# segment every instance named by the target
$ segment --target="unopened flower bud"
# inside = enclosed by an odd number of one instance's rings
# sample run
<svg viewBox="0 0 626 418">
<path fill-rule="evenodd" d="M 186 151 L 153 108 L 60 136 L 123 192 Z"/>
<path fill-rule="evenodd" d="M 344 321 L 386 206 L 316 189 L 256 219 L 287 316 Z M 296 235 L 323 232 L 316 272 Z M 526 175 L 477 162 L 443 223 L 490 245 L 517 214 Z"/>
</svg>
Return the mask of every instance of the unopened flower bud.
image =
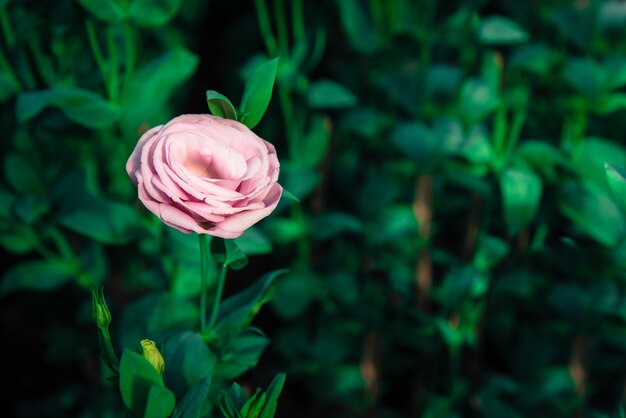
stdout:
<svg viewBox="0 0 626 418">
<path fill-rule="evenodd" d="M 91 291 L 92 295 L 92 320 L 98 327 L 102 329 L 107 328 L 111 322 L 111 315 L 107 305 L 104 296 L 102 288 L 99 293 L 98 293 L 92 289 Z"/>
<path fill-rule="evenodd" d="M 161 354 L 155 345 L 154 341 L 148 339 L 144 339 L 141 341 L 142 353 L 143 357 L 147 359 L 157 371 L 161 374 L 164 372 L 165 364 L 164 360 Z"/>
</svg>

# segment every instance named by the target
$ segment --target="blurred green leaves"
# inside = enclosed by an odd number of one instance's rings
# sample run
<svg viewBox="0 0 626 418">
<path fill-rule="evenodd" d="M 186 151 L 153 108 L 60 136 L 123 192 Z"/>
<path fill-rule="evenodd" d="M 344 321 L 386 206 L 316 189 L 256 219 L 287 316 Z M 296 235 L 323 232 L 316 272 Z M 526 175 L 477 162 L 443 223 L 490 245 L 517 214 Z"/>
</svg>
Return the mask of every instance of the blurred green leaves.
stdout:
<svg viewBox="0 0 626 418">
<path fill-rule="evenodd" d="M 183 4 L 183 0 L 133 0 L 130 4 L 128 12 L 129 17 L 134 20 L 137 24 L 148 27 L 156 27 L 161 26 L 169 22 L 176 14 Z"/>
<path fill-rule="evenodd" d="M 611 189 L 616 197 L 618 202 L 622 208 L 622 210 L 626 210 L 626 168 L 609 164 L 608 163 L 605 165 L 606 169 L 606 173 L 609 185 Z"/>
<path fill-rule="evenodd" d="M 116 1 L 112 0 L 75 0 L 79 3 L 88 11 L 97 18 L 109 23 L 120 23 L 125 18 L 126 12 Z"/>
<path fill-rule="evenodd" d="M 98 95 L 86 90 L 75 88 L 63 88 L 59 87 L 47 90 L 21 93 L 18 97 L 16 112 L 17 119 L 22 122 L 32 118 L 48 107 L 59 108 L 65 115 L 69 119 L 88 128 L 99 129 L 111 126 L 119 116 L 119 109 Z"/>
<path fill-rule="evenodd" d="M 168 51 L 158 58 L 144 65 L 137 70 L 126 89 L 122 101 L 122 108 L 121 123 L 128 135 L 132 137 L 136 136 L 138 130 L 144 130 L 150 127 L 166 122 L 170 115 L 169 102 L 176 91 L 194 72 L 198 64 L 198 57 L 182 46 L 176 46 Z"/>
<path fill-rule="evenodd" d="M 563 213 L 572 220 L 574 224 L 591 237 L 605 246 L 615 246 L 623 237 L 626 226 L 624 218 L 610 195 L 594 184 L 581 184 L 567 183 L 561 187 L 561 199 L 560 208 Z"/>
<path fill-rule="evenodd" d="M 127 242 L 136 236 L 139 231 L 139 219 L 137 211 L 129 206 L 120 203 L 107 201 L 93 196 L 86 195 L 77 202 L 75 207 L 69 208 L 67 212 L 62 214 L 58 219 L 59 224 L 77 233 L 88 237 L 96 241 L 108 244 L 117 244 Z"/>
<path fill-rule="evenodd" d="M 312 108 L 340 108 L 353 106 L 357 103 L 357 99 L 350 91 L 340 84 L 334 81 L 321 79 L 314 82 L 309 88 L 307 97 L 308 103 Z"/>
<path fill-rule="evenodd" d="M 528 35 L 525 30 L 520 27 L 517 23 L 506 17 L 502 16 L 491 16 L 481 20 L 478 30 L 478 37 L 481 43 L 488 45 L 508 45 L 520 43 L 527 41 Z"/>
<path fill-rule="evenodd" d="M 185 395 L 177 406 L 176 410 L 172 418 L 197 418 L 203 415 L 203 405 L 207 397 L 211 380 L 210 376 L 207 376 L 200 381 L 189 390 Z"/>
<path fill-rule="evenodd" d="M 135 0 L 123 5 L 114 0 L 77 0 L 81 5 L 93 15 L 103 21 L 113 24 L 117 24 L 128 19 L 142 26 L 149 27 L 155 27 L 162 26 L 170 21 L 176 14 L 183 4 L 183 0 Z"/>
<path fill-rule="evenodd" d="M 20 90 L 20 86 L 18 82 L 13 75 L 6 71 L 0 70 L 0 103 L 10 98 Z"/>
<path fill-rule="evenodd" d="M 58 261 L 37 260 L 16 265 L 6 272 L 3 277 L 0 287 L 0 295 L 5 295 L 22 290 L 31 290 L 42 291 L 51 290 L 68 283 L 75 277 L 76 270 L 74 265 L 66 262 Z"/>
<path fill-rule="evenodd" d="M 518 168 L 510 168 L 502 172 L 499 179 L 505 220 L 510 235 L 515 235 L 532 221 L 536 213 L 539 206 L 542 190 L 542 183 L 540 178 L 530 170 Z"/>
</svg>

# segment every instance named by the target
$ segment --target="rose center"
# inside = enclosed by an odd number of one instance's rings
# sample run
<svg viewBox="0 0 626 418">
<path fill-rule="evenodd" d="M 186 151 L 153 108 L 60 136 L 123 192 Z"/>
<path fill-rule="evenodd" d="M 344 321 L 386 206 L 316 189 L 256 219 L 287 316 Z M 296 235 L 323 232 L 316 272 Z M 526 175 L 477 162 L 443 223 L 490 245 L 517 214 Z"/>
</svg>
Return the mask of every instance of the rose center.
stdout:
<svg viewBox="0 0 626 418">
<path fill-rule="evenodd" d="M 186 168 L 195 176 L 209 178 L 214 179 L 221 178 L 221 176 L 217 169 L 210 163 L 212 159 L 210 155 L 202 155 L 197 153 L 190 156 L 189 155 L 183 163 Z"/>
</svg>

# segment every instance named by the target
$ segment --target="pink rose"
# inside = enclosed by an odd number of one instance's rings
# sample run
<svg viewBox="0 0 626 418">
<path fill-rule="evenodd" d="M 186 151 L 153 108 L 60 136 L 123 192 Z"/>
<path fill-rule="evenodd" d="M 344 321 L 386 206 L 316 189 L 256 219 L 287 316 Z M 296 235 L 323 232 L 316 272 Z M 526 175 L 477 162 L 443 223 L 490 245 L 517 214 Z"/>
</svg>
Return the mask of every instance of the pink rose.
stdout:
<svg viewBox="0 0 626 418">
<path fill-rule="evenodd" d="M 139 140 L 126 165 L 126 169 L 132 181 L 137 185 L 139 198 L 145 206 L 166 224 L 186 233 L 195 232 L 225 238 L 238 238 L 246 229 L 268 215 L 276 208 L 282 193 L 282 188 L 277 182 L 279 174 L 279 164 L 274 146 L 259 137 L 244 125 L 238 122 L 209 115 L 182 115 L 165 124 L 150 129 Z"/>
</svg>

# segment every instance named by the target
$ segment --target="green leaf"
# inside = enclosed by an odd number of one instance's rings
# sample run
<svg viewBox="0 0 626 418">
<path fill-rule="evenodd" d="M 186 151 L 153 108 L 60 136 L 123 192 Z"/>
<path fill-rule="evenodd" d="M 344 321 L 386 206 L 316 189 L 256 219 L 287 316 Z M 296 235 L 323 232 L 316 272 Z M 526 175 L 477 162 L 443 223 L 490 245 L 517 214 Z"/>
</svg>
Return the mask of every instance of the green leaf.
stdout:
<svg viewBox="0 0 626 418">
<path fill-rule="evenodd" d="M 277 57 L 262 64 L 253 71 L 246 81 L 243 96 L 239 108 L 238 120 L 251 129 L 255 127 L 261 119 L 269 105 L 275 80 L 278 61 Z"/>
<path fill-rule="evenodd" d="M 607 163 L 605 165 L 607 179 L 610 187 L 617 201 L 621 205 L 622 210 L 626 211 L 626 167 L 612 165 Z"/>
<path fill-rule="evenodd" d="M 43 215 L 47 213 L 50 207 L 50 202 L 45 197 L 29 194 L 31 195 L 22 195 L 16 199 L 13 205 L 13 211 L 18 219 L 23 221 L 28 224 L 31 224 L 40 219 Z"/>
<path fill-rule="evenodd" d="M 216 362 L 215 355 L 210 351 L 202 337 L 198 334 L 188 331 L 175 333 L 169 335 L 163 347 L 163 354 L 166 366 L 163 377 L 168 386 L 175 394 L 179 398 L 205 379 L 211 372 Z"/>
<path fill-rule="evenodd" d="M 139 219 L 138 212 L 129 206 L 119 203 L 105 200 L 94 196 L 86 195 L 77 205 L 64 214 L 59 217 L 58 223 L 75 232 L 93 239 L 100 242 L 110 244 L 117 244 L 126 243 L 136 236 L 139 231 Z"/>
<path fill-rule="evenodd" d="M 532 73 L 539 75 L 547 75 L 558 61 L 559 57 L 559 53 L 555 50 L 544 44 L 540 43 L 532 43 L 534 44 L 522 45 L 520 46 L 513 51 L 508 64 L 511 68 L 522 68 Z"/>
<path fill-rule="evenodd" d="M 266 398 L 266 394 L 257 389 L 256 393 L 248 399 L 242 408 L 241 413 L 244 417 L 249 418 L 257 418 L 265 403 Z"/>
<path fill-rule="evenodd" d="M 154 385 L 150 387 L 148 395 L 144 416 L 144 418 L 166 418 L 170 416 L 175 407 L 175 399 L 174 395 L 171 391 L 164 387 Z"/>
<path fill-rule="evenodd" d="M 590 100 L 596 100 L 600 98 L 605 89 L 606 77 L 605 73 L 597 62 L 588 58 L 575 58 L 568 61 L 563 71 L 563 79 L 571 85 L 574 89 L 585 97 Z"/>
<path fill-rule="evenodd" d="M 0 104 L 10 98 L 20 90 L 20 86 L 13 76 L 6 71 L 0 70 Z"/>
<path fill-rule="evenodd" d="M 249 399 L 249 395 L 245 391 L 237 382 L 233 382 L 230 389 L 228 393 L 238 411 L 240 411 L 243 406 L 247 401 Z"/>
<path fill-rule="evenodd" d="M 307 270 L 296 270 L 287 274 L 281 281 L 276 284 L 273 294 L 272 309 L 281 317 L 287 319 L 293 319 L 301 315 L 324 291 L 323 285 L 317 277 L 311 272 Z"/>
<path fill-rule="evenodd" d="M 606 75 L 606 88 L 610 90 L 614 90 L 623 87 L 626 83 L 626 57 L 619 55 L 615 55 L 617 56 L 612 56 L 603 61 L 603 66 L 604 72 Z"/>
<path fill-rule="evenodd" d="M 236 336 L 228 340 L 226 344 L 221 347 L 222 354 L 214 369 L 214 374 L 226 379 L 232 379 L 242 374 L 248 370 L 256 366 L 261 355 L 269 343 L 269 339 L 266 337 L 255 328 L 248 328 L 247 330 Z"/>
<path fill-rule="evenodd" d="M 142 26 L 151 27 L 155 27 L 164 25 L 172 19 L 177 14 L 183 3 L 183 0 L 133 0 L 130 5 L 129 16 L 137 23 Z"/>
<path fill-rule="evenodd" d="M 12 207 L 16 199 L 14 195 L 4 190 L 0 190 L 0 218 L 12 218 Z M 6 155 L 5 160 L 5 164 L 8 157 Z"/>
<path fill-rule="evenodd" d="M 19 154 L 11 153 L 5 155 L 4 160 L 4 171 L 5 177 L 10 185 L 17 191 L 22 192 L 35 192 L 42 189 L 42 176 L 36 170 L 34 164 L 25 157 Z"/>
<path fill-rule="evenodd" d="M 626 231 L 626 226 L 624 218 L 618 207 L 609 194 L 598 186 L 592 183 L 581 184 L 567 183 L 561 187 L 559 206 L 562 213 L 566 216 L 581 230 L 596 241 L 608 247 L 612 247 L 618 243 Z"/>
<path fill-rule="evenodd" d="M 444 64 L 435 64 L 428 70 L 426 82 L 426 88 L 430 95 L 437 97 L 450 97 L 455 93 L 459 86 L 463 77 L 463 71 L 461 68 Z"/>
<path fill-rule="evenodd" d="M 119 5 L 117 1 L 113 0 L 77 0 L 84 8 L 94 16 L 103 21 L 114 24 L 119 23 L 125 18 L 125 12 Z"/>
<path fill-rule="evenodd" d="M 179 404 L 173 418 L 199 418 L 203 412 L 203 406 L 206 400 L 211 380 L 211 375 L 209 374 L 201 380 L 188 391 L 182 399 Z"/>
<path fill-rule="evenodd" d="M 522 160 L 531 167 L 537 173 L 550 182 L 556 181 L 559 169 L 571 169 L 568 160 L 560 149 L 545 141 L 535 140 L 526 140 L 517 147 L 515 153 L 515 157 Z"/>
<path fill-rule="evenodd" d="M 470 266 L 450 270 L 446 275 L 439 286 L 434 290 L 433 295 L 448 312 L 458 309 L 474 293 L 473 291 L 477 286 L 481 286 L 485 284 L 485 275 L 476 269 Z M 484 290 L 487 290 L 485 285 Z"/>
<path fill-rule="evenodd" d="M 341 26 L 345 31 L 350 43 L 350 46 L 357 51 L 367 55 L 376 51 L 380 44 L 380 40 L 376 31 L 369 17 L 366 13 L 358 0 L 340 0 L 338 3 L 341 21 Z"/>
<path fill-rule="evenodd" d="M 25 225 L 21 225 L 11 221 L 9 224 L 0 223 L 0 245 L 9 252 L 15 254 L 24 254 L 33 250 L 38 240 L 37 234 L 32 228 L 39 228 L 35 225 L 31 226 Z"/>
<path fill-rule="evenodd" d="M 235 240 L 229 239 L 212 238 L 210 242 L 210 249 L 211 255 L 214 261 L 219 264 L 223 264 L 233 270 L 238 270 L 246 266 L 249 260 L 245 253 L 244 253 Z"/>
<path fill-rule="evenodd" d="M 626 149 L 619 143 L 600 138 L 588 137 L 580 144 L 580 148 L 575 159 L 573 159 L 572 163 L 582 177 L 595 183 L 608 191 L 605 163 L 620 166 L 626 166 Z"/>
<path fill-rule="evenodd" d="M 278 397 L 279 397 L 284 385 L 286 377 L 285 373 L 281 373 L 276 375 L 268 387 L 266 391 L 267 397 L 266 404 L 259 418 L 273 418 L 276 410 Z"/>
<path fill-rule="evenodd" d="M 75 271 L 74 264 L 66 262 L 58 261 L 37 260 L 20 263 L 14 266 L 6 272 L 0 285 L 0 295 L 2 296 L 22 290 L 47 291 L 63 285 L 70 282 L 75 276 Z"/>
<path fill-rule="evenodd" d="M 540 178 L 533 172 L 527 169 L 521 168 L 510 168 L 501 173 L 499 180 L 503 204 L 504 215 L 509 235 L 514 235 L 518 233 L 532 221 L 538 209 L 542 191 L 542 183 Z"/>
<path fill-rule="evenodd" d="M 171 100 L 177 90 L 194 72 L 198 64 L 198 59 L 196 55 L 184 48 L 176 46 L 160 57 L 137 70 L 122 99 L 122 107 L 123 111 L 121 121 L 128 136 L 135 136 L 142 126 L 151 127 L 165 122 L 172 117 Z"/>
<path fill-rule="evenodd" d="M 319 171 L 309 167 L 306 167 L 294 161 L 284 160 L 281 163 L 281 178 L 283 179 L 281 183 L 285 189 L 289 190 L 298 199 L 303 199 L 311 193 L 315 189 L 320 179 Z"/>
<path fill-rule="evenodd" d="M 324 79 L 312 83 L 308 91 L 307 98 L 308 104 L 313 108 L 327 109 L 342 108 L 354 106 L 357 102 L 357 98 L 345 87 L 337 82 L 328 79 Z"/>
<path fill-rule="evenodd" d="M 418 122 L 413 122 L 409 123 L 399 123 L 391 133 L 391 140 L 394 146 L 418 164 L 421 170 L 427 170 L 433 163 L 433 155 L 435 139 L 430 129 L 422 123 Z"/>
<path fill-rule="evenodd" d="M 461 88 L 459 103 L 460 116 L 469 123 L 472 124 L 479 122 L 495 110 L 496 110 L 500 103 L 497 92 L 483 79 L 473 78 L 466 81 Z"/>
<path fill-rule="evenodd" d="M 320 241 L 331 239 L 345 233 L 360 233 L 363 231 L 364 227 L 363 223 L 357 218 L 350 214 L 339 212 L 326 212 L 312 218 L 309 225 L 310 234 L 317 240 L 322 240 Z"/>
<path fill-rule="evenodd" d="M 495 236 L 483 234 L 484 235 L 479 236 L 477 240 L 473 263 L 478 270 L 486 272 L 488 271 L 498 264 L 509 252 L 509 246 L 506 241 Z"/>
<path fill-rule="evenodd" d="M 373 139 L 378 137 L 385 130 L 387 126 L 391 125 L 392 120 L 389 114 L 373 107 L 367 107 L 359 106 L 342 113 L 338 126 L 338 131 L 359 135 L 365 138 L 369 138 Z"/>
<path fill-rule="evenodd" d="M 70 88 L 58 87 L 47 90 L 20 93 L 18 97 L 16 107 L 16 114 L 18 121 L 23 122 L 32 118 L 48 107 L 54 107 L 60 109 L 68 119 L 87 128 L 100 129 L 111 126 L 119 117 L 119 109 L 100 96 L 90 91 L 77 88 Z"/>
<path fill-rule="evenodd" d="M 594 106 L 591 110 L 600 115 L 608 115 L 615 112 L 626 109 L 626 94 L 622 93 L 615 93 L 605 96 L 603 96 L 597 104 L 597 106 Z"/>
<path fill-rule="evenodd" d="M 126 406 L 139 416 L 144 416 L 144 413 L 148 411 L 148 407 L 152 408 L 154 407 L 148 403 L 159 404 L 159 398 L 169 398 L 163 391 L 156 391 L 151 395 L 152 387 L 156 386 L 164 389 L 164 384 L 160 373 L 142 355 L 125 348 L 121 358 L 119 372 L 119 386 L 123 401 Z M 172 399 L 174 398 L 170 391 Z M 151 401 L 148 400 L 152 397 Z"/>
<path fill-rule="evenodd" d="M 228 119 L 237 120 L 237 113 L 234 107 L 230 101 L 227 97 L 213 90 L 209 90 L 205 92 L 208 106 L 212 114 L 216 116 Z"/>
<path fill-rule="evenodd" d="M 482 20 L 478 29 L 478 36 L 480 43 L 488 45 L 508 45 L 522 43 L 528 41 L 528 34 L 515 22 L 503 16 L 490 16 Z"/>
<path fill-rule="evenodd" d="M 225 417 L 230 418 L 243 418 L 239 411 L 240 408 L 235 405 L 228 392 L 223 391 L 220 396 L 219 402 L 219 406 L 222 413 Z M 237 383 L 233 383 L 234 386 Z"/>
<path fill-rule="evenodd" d="M 323 162 L 327 155 L 329 144 L 329 132 L 325 122 L 325 119 L 321 117 L 313 117 L 311 121 L 311 126 L 307 134 L 302 137 L 298 145 L 297 159 L 303 166 L 310 167 L 316 167 Z"/>
<path fill-rule="evenodd" d="M 240 237 L 234 240 L 235 244 L 242 250 L 245 255 L 259 255 L 272 253 L 272 244 L 268 237 L 258 228 L 253 226 L 245 231 Z"/>
<path fill-rule="evenodd" d="M 278 270 L 264 275 L 252 285 L 244 290 L 224 300 L 220 306 L 218 321 L 216 328 L 218 334 L 224 336 L 239 332 L 248 326 L 264 304 L 271 299 L 270 289 L 277 278 L 286 272 L 286 270 Z"/>
<path fill-rule="evenodd" d="M 294 194 L 287 190 L 283 188 L 282 198 L 283 197 L 292 200 L 299 203 L 300 201 Z"/>
<path fill-rule="evenodd" d="M 280 245 L 286 245 L 296 240 L 300 237 L 304 235 L 305 231 L 302 222 L 296 219 L 284 217 L 273 218 L 271 222 L 267 222 L 263 227 L 265 231 L 272 241 Z"/>
<path fill-rule="evenodd" d="M 571 3 L 565 5 L 565 6 L 555 11 L 548 16 L 557 29 L 570 40 L 576 44 L 576 46 L 583 50 L 590 48 L 592 42 L 597 39 L 598 21 L 598 14 L 591 11 L 596 6 L 588 7 L 578 7 L 578 5 Z"/>
<path fill-rule="evenodd" d="M 396 65 L 376 78 L 376 83 L 379 87 L 389 98 L 392 102 L 411 114 L 415 114 L 422 104 L 417 98 L 423 93 L 423 82 L 421 82 L 423 76 L 419 70 L 419 66 L 415 65 L 413 61 L 408 61 L 402 65 Z"/>
<path fill-rule="evenodd" d="M 121 316 L 119 325 L 121 346 L 131 347 L 144 338 L 154 336 L 155 338 L 169 331 L 182 331 L 192 329 L 198 324 L 199 318 L 197 304 L 188 299 L 167 293 L 152 293 L 134 301 L 125 308 Z M 165 374 L 170 371 L 166 366 Z M 202 373 L 198 378 L 203 377 Z"/>
<path fill-rule="evenodd" d="M 241 269 L 247 265 L 249 261 L 246 255 L 239 246 L 236 241 L 228 239 L 224 240 L 226 251 L 226 256 L 224 264 L 233 270 L 237 270 Z"/>
<path fill-rule="evenodd" d="M 408 205 L 397 205 L 386 207 L 373 219 L 367 224 L 367 231 L 365 235 L 370 242 L 374 245 L 387 245 L 399 239 L 412 236 L 418 232 L 418 225 L 412 208 Z M 380 227 L 384 224 L 384 228 Z"/>
</svg>

